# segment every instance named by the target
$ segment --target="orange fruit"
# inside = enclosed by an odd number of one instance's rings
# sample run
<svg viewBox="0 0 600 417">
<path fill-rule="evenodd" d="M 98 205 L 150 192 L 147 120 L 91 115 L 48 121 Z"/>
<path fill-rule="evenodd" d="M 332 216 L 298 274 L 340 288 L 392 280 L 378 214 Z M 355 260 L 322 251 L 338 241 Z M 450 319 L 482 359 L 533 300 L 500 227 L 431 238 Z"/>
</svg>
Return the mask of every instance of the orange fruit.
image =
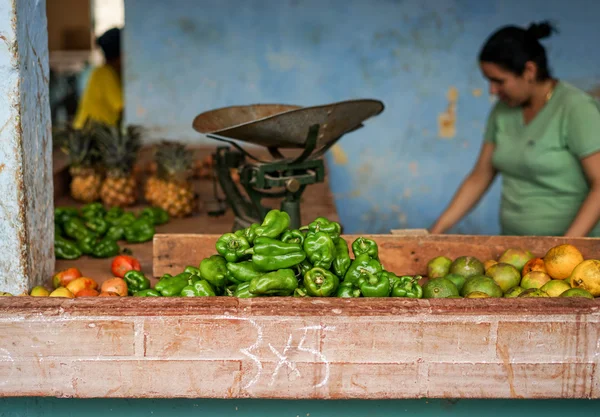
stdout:
<svg viewBox="0 0 600 417">
<path fill-rule="evenodd" d="M 42 297 L 49 296 L 50 293 L 45 287 L 41 286 L 36 286 L 31 290 L 30 295 L 36 297 Z"/>
<path fill-rule="evenodd" d="M 120 297 L 120 295 L 115 292 L 107 291 L 101 291 L 98 296 L 101 297 Z"/>
<path fill-rule="evenodd" d="M 548 274 L 554 279 L 565 279 L 570 277 L 575 267 L 584 261 L 583 255 L 581 253 L 577 248 L 569 244 L 562 244 L 564 245 L 559 245 L 552 248 L 547 252 L 544 258 L 544 263 Z"/>
<path fill-rule="evenodd" d="M 547 283 L 551 281 L 551 277 L 547 274 L 543 272 L 539 271 L 532 271 L 527 274 L 522 278 L 520 286 L 525 289 L 539 289 Z"/>
<path fill-rule="evenodd" d="M 498 263 L 496 260 L 486 260 L 484 263 L 484 272 L 488 272 L 486 271 L 492 266 Z"/>
<path fill-rule="evenodd" d="M 99 292 L 95 289 L 86 288 L 81 290 L 74 294 L 76 298 L 82 297 L 86 297 L 97 296 L 99 295 Z"/>
<path fill-rule="evenodd" d="M 52 291 L 49 295 L 49 297 L 58 297 L 75 298 L 74 294 L 69 291 L 66 287 L 60 287 Z"/>
<path fill-rule="evenodd" d="M 101 287 L 101 293 L 109 292 L 113 292 L 121 296 L 128 296 L 128 289 L 126 281 L 124 279 L 117 277 L 109 279 L 104 282 Z"/>
<path fill-rule="evenodd" d="M 570 279 L 572 288 L 580 288 L 586 290 L 595 297 L 600 296 L 600 260 L 587 260 L 582 262 L 573 269 Z"/>
<path fill-rule="evenodd" d="M 530 260 L 524 265 L 524 266 L 522 270 L 522 276 L 524 276 L 530 272 L 534 271 L 538 271 L 547 273 L 546 266 L 545 268 L 544 260 L 541 258 L 534 258 Z"/>
<path fill-rule="evenodd" d="M 530 259 L 534 258 L 534 255 L 530 251 L 520 248 L 509 248 L 499 257 L 498 262 L 501 263 L 505 263 L 513 265 L 520 273 L 524 266 Z"/>
</svg>

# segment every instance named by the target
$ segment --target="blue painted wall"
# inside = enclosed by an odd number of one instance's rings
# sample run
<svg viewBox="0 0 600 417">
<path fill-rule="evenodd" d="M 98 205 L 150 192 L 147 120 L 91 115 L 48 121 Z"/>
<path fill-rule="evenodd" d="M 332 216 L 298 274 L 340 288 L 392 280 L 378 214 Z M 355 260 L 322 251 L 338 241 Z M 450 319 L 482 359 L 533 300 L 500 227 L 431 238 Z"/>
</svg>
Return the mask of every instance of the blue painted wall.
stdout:
<svg viewBox="0 0 600 417">
<path fill-rule="evenodd" d="M 213 0 L 197 1 L 173 0 L 167 4 L 161 0 L 127 0 L 125 43 L 127 120 L 150 127 L 154 138 L 164 137 L 196 142 L 204 140 L 190 128 L 193 117 L 203 111 L 228 105 L 274 102 L 313 105 L 354 98 L 376 98 L 385 102 L 386 110 L 363 129 L 343 137 L 338 148 L 328 155 L 330 182 L 340 217 L 347 233 L 386 233 L 391 229 L 428 227 L 444 208 L 476 159 L 491 101 L 475 58 L 483 41 L 495 28 L 508 23 L 527 25 L 531 20 L 554 19 L 562 32 L 547 41 L 551 64 L 557 76 L 588 90 L 600 83 L 600 56 L 594 48 L 600 36 L 600 2 L 592 0 L 501 0 L 361 0 Z M 455 233 L 498 234 L 499 181 L 473 213 L 454 229 Z M 455 132 L 441 138 L 438 120 L 453 102 Z"/>
</svg>

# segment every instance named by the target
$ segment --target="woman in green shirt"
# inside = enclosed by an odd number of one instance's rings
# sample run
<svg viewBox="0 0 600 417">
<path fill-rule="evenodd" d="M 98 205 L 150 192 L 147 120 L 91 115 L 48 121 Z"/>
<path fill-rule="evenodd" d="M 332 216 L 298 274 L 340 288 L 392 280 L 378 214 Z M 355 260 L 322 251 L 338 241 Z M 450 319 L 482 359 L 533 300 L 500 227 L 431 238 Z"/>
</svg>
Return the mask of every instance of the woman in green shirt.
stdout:
<svg viewBox="0 0 600 417">
<path fill-rule="evenodd" d="M 553 29 L 548 23 L 532 24 L 528 29 L 511 26 L 500 29 L 487 40 L 479 55 L 480 68 L 490 84 L 490 93 L 498 96 L 499 100 L 490 113 L 481 150 L 475 166 L 463 182 L 449 205 L 431 228 L 431 233 L 443 233 L 454 225 L 472 209 L 489 188 L 498 173 L 502 175 L 500 218 L 502 235 L 600 237 L 600 106 L 593 97 L 571 85 L 552 77 L 549 70 L 545 50 L 538 40 L 550 36 Z"/>
</svg>

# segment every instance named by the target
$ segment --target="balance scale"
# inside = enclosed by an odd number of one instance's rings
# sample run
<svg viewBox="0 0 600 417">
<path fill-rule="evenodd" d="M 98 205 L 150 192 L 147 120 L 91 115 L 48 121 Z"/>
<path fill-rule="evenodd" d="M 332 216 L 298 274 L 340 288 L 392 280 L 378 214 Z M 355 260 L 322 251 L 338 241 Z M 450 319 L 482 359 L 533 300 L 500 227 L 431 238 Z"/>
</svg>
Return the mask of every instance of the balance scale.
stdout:
<svg viewBox="0 0 600 417">
<path fill-rule="evenodd" d="M 214 183 L 216 206 L 208 211 L 210 216 L 221 216 L 230 206 L 235 215 L 233 231 L 247 227 L 254 223 L 260 223 L 270 209 L 261 203 L 262 198 L 283 198 L 280 209 L 290 214 L 290 228 L 297 228 L 301 226 L 300 206 L 301 196 L 308 185 L 323 182 L 325 177 L 323 154 L 345 134 L 363 127 L 364 121 L 381 113 L 385 109 L 382 101 L 367 99 L 358 99 L 311 107 L 279 104 L 260 104 L 225 107 L 201 113 L 193 120 L 193 129 L 207 137 L 227 144 L 229 146 L 219 146 L 213 155 Z M 235 141 L 238 141 L 267 148 L 271 159 L 267 160 L 256 157 Z M 238 172 L 242 189 L 234 182 L 231 173 L 232 168 Z M 217 182 L 225 196 L 219 198 Z"/>
</svg>

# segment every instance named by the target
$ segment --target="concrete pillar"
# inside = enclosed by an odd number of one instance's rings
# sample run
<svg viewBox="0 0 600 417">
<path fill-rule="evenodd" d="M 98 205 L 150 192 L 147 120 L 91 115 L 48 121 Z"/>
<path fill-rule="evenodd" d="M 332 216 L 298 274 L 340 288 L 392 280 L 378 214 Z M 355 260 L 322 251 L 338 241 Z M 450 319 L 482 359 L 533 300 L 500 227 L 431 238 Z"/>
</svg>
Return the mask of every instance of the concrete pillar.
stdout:
<svg viewBox="0 0 600 417">
<path fill-rule="evenodd" d="M 52 141 L 48 87 L 49 71 L 47 22 L 45 1 L 0 0 L 0 290 L 18 294 L 48 278 L 54 269 L 54 250 L 52 162 Z"/>
</svg>

